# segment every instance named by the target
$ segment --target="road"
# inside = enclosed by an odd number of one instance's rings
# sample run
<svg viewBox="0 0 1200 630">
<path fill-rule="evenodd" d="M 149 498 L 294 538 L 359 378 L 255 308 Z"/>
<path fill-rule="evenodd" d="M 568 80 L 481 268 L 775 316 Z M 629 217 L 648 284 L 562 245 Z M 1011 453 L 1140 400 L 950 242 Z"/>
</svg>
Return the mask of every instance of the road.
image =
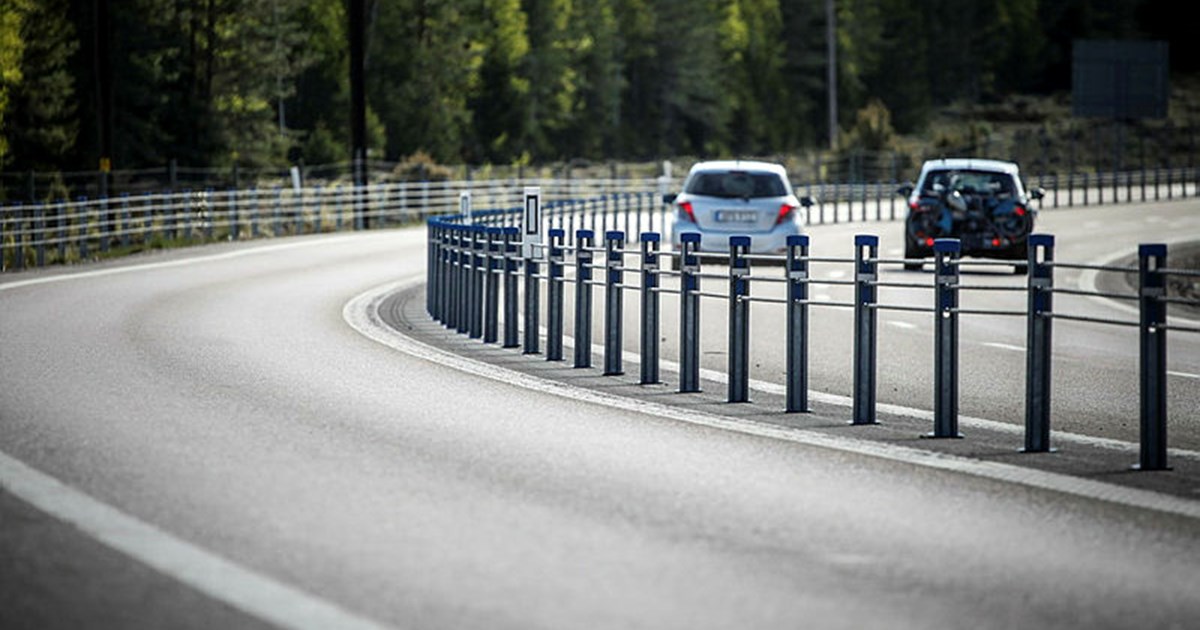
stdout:
<svg viewBox="0 0 1200 630">
<path fill-rule="evenodd" d="M 346 323 L 346 304 L 382 284 L 424 276 L 424 233 L 408 230 L 215 246 L 95 266 L 11 275 L 0 284 L 0 523 L 0 628 L 149 627 L 646 628 L 814 627 L 835 628 L 1187 627 L 1200 615 L 1200 527 L 1193 518 L 733 430 L 724 430 L 525 389 L 440 365 L 375 342 Z"/>
</svg>

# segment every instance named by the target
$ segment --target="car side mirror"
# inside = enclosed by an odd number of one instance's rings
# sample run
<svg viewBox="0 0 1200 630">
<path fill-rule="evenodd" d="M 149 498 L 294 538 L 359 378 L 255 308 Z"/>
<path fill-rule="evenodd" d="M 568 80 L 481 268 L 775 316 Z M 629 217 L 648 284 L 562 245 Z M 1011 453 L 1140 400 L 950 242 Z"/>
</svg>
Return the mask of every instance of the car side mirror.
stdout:
<svg viewBox="0 0 1200 630">
<path fill-rule="evenodd" d="M 1035 200 L 1040 200 L 1044 198 L 1045 194 L 1045 190 L 1040 187 L 1035 187 L 1030 190 L 1030 197 Z"/>
<path fill-rule="evenodd" d="M 808 208 L 812 207 L 816 202 L 812 196 L 804 196 L 799 199 L 800 204 L 804 207 Z"/>
<path fill-rule="evenodd" d="M 905 183 L 897 188 L 896 191 L 897 194 L 903 197 L 907 197 L 912 194 L 915 186 L 911 183 Z"/>
<path fill-rule="evenodd" d="M 678 195 L 673 193 L 663 194 L 662 199 L 664 204 L 672 204 L 676 199 Z"/>
</svg>

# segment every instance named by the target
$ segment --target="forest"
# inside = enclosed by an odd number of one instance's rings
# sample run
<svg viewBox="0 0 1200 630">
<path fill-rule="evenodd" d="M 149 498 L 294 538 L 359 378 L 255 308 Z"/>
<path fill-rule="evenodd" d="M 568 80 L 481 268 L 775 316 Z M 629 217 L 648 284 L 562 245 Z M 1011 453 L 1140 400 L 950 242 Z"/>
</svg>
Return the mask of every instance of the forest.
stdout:
<svg viewBox="0 0 1200 630">
<path fill-rule="evenodd" d="M 780 154 L 828 144 L 826 0 L 367 0 L 366 76 L 370 158 L 397 161 L 418 153 L 439 164 L 531 164 L 569 160 L 651 160 L 678 155 L 711 156 Z M 259 167 L 346 162 L 350 155 L 349 3 L 344 0 L 129 0 L 110 3 L 104 33 L 97 21 L 97 0 L 0 0 L 0 169 L 11 173 L 89 171 L 100 169 L 101 98 L 112 99 L 112 169 L 158 168 L 169 161 L 196 167 Z M 876 119 L 898 134 L 926 133 L 938 109 L 955 104 L 1004 103 L 1014 95 L 1046 96 L 1070 92 L 1072 43 L 1077 39 L 1167 39 L 1173 76 L 1196 75 L 1200 51 L 1166 0 L 834 0 L 840 142 L 878 145 L 857 121 Z M 97 78 L 97 43 L 103 34 L 109 41 L 112 87 L 106 92 Z"/>
</svg>

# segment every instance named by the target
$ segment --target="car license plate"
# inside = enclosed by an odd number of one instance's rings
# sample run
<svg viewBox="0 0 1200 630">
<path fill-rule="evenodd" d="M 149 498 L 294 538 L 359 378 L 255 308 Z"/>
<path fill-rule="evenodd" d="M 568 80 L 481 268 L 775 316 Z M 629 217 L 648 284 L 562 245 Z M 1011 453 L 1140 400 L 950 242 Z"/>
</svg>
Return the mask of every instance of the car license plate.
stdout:
<svg viewBox="0 0 1200 630">
<path fill-rule="evenodd" d="M 727 210 L 716 212 L 716 219 L 718 222 L 731 223 L 753 223 L 757 221 L 759 214 L 755 211 Z"/>
</svg>

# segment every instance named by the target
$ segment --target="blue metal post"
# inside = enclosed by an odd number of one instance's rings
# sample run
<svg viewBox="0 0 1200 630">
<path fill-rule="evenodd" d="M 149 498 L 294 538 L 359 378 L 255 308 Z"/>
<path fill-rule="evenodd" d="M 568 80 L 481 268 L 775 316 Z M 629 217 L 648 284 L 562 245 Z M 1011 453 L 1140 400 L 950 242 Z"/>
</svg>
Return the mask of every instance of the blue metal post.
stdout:
<svg viewBox="0 0 1200 630">
<path fill-rule="evenodd" d="M 485 257 L 485 229 L 483 225 L 477 224 L 470 227 L 471 237 L 471 263 L 469 271 L 470 283 L 468 304 L 469 314 L 468 320 L 469 338 L 478 339 L 482 337 L 483 331 L 483 287 L 487 269 Z"/>
<path fill-rule="evenodd" d="M 700 318 L 699 301 L 700 280 L 698 276 L 700 272 L 700 262 L 696 252 L 702 236 L 697 233 L 685 233 L 680 236 L 680 338 L 680 376 L 679 393 L 701 392 L 699 374 L 699 322 Z"/>
<path fill-rule="evenodd" d="M 750 282 L 749 278 L 750 268 L 747 256 L 752 240 L 747 236 L 731 236 L 729 240 L 729 274 L 730 278 L 729 295 L 728 338 L 728 387 L 727 400 L 732 403 L 749 402 L 749 327 L 750 311 L 749 306 Z"/>
<path fill-rule="evenodd" d="M 539 320 L 540 308 L 540 281 L 538 277 L 540 267 L 539 258 L 545 254 L 536 246 L 528 252 L 529 256 L 523 259 L 524 271 L 524 290 L 525 294 L 524 307 L 524 315 L 523 354 L 537 354 L 540 350 L 540 324 Z"/>
<path fill-rule="evenodd" d="M 551 361 L 559 361 L 563 359 L 563 327 L 564 323 L 563 302 L 563 268 L 564 254 L 563 249 L 564 231 L 560 228 L 553 228 L 548 231 L 549 241 L 547 297 L 548 302 L 547 309 L 548 320 L 547 325 L 548 332 L 546 346 L 546 360 Z"/>
<path fill-rule="evenodd" d="M 808 271 L 809 235 L 790 235 L 787 240 L 788 317 L 787 322 L 787 390 L 786 411 L 791 412 L 804 412 L 808 411 L 808 295 Z"/>
<path fill-rule="evenodd" d="M 1161 300 L 1166 294 L 1165 276 L 1160 271 L 1167 263 L 1167 246 L 1163 244 L 1141 244 L 1139 248 L 1140 361 L 1140 459 L 1137 468 L 1141 470 L 1169 470 L 1167 462 L 1167 380 L 1166 376 L 1167 354 L 1167 305 Z"/>
<path fill-rule="evenodd" d="M 875 308 L 877 301 L 877 268 L 878 236 L 858 234 L 855 238 L 855 294 L 854 323 L 855 327 L 853 367 L 854 371 L 852 425 L 876 424 L 876 368 L 877 314 Z"/>
<path fill-rule="evenodd" d="M 520 228 L 513 226 L 506 226 L 503 233 L 504 239 L 503 281 L 504 291 L 503 317 L 504 321 L 503 340 L 502 346 L 506 348 L 514 348 L 519 346 L 518 331 L 518 278 L 516 274 L 518 263 L 518 239 Z"/>
<path fill-rule="evenodd" d="M 1054 272 L 1053 268 L 1055 236 L 1046 234 L 1032 234 L 1028 241 L 1028 292 L 1026 370 L 1025 423 L 1025 452 L 1046 452 L 1052 450 L 1050 444 L 1051 408 L 1051 376 Z"/>
<path fill-rule="evenodd" d="M 641 351 L 640 384 L 657 384 L 660 380 L 659 365 L 659 351 L 660 345 L 659 330 L 660 314 L 659 273 L 659 258 L 661 235 L 655 232 L 645 232 L 640 235 L 642 260 L 641 271 Z M 640 225 L 642 201 L 643 197 L 639 195 L 638 200 Z"/>
<path fill-rule="evenodd" d="M 961 251 L 961 244 L 959 239 L 936 239 L 934 246 L 935 257 L 934 386 L 934 431 L 925 437 L 938 438 L 961 438 L 958 428 L 958 315 L 959 298 L 958 294 L 959 274 L 958 262 Z"/>
<path fill-rule="evenodd" d="M 623 251 L 625 236 L 624 231 L 615 230 L 605 233 L 606 249 L 605 313 L 605 340 L 604 375 L 623 375 L 623 298 L 624 258 Z M 613 196 L 614 205 L 620 198 Z M 614 224 L 617 217 L 614 210 Z"/>
<path fill-rule="evenodd" d="M 581 229 L 576 231 L 576 277 L 574 335 L 575 339 L 574 356 L 574 367 L 582 368 L 591 367 L 592 309 L 592 280 L 593 246 L 594 232 L 589 229 Z"/>
<path fill-rule="evenodd" d="M 484 305 L 484 327 L 483 342 L 488 343 L 494 343 L 498 340 L 499 274 L 502 270 L 501 245 L 499 240 L 504 228 L 490 226 L 486 229 L 487 237 L 487 257 Z"/>
</svg>

